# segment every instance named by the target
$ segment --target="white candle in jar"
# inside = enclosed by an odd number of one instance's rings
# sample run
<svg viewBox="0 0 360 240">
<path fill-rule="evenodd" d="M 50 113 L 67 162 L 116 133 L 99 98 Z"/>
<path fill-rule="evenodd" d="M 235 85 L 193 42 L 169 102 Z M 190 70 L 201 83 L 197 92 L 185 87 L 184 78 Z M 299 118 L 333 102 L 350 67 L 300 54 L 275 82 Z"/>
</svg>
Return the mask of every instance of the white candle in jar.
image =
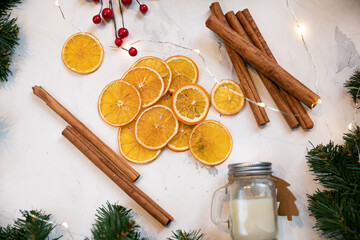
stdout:
<svg viewBox="0 0 360 240">
<path fill-rule="evenodd" d="M 257 198 L 255 199 L 237 199 L 231 200 L 230 207 L 230 213 L 232 221 L 232 236 L 233 240 L 271 240 L 276 239 L 277 235 L 276 222 L 275 208 L 274 203 L 272 198 Z"/>
</svg>

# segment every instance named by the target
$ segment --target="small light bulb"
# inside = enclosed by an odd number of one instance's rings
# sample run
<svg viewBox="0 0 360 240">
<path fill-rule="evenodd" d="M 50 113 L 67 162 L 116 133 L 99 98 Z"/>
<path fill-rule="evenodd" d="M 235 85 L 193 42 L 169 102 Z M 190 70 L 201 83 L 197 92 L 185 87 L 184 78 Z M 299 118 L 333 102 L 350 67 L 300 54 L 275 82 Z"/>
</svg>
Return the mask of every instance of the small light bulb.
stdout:
<svg viewBox="0 0 360 240">
<path fill-rule="evenodd" d="M 300 36 L 302 36 L 306 33 L 306 29 L 305 26 L 299 23 L 298 25 L 297 23 L 297 31 Z"/>
<path fill-rule="evenodd" d="M 56 7 L 57 6 L 61 5 L 59 4 L 59 0 L 56 0 L 55 3 Z"/>
<path fill-rule="evenodd" d="M 200 50 L 198 49 L 194 49 L 193 51 L 198 54 L 200 54 Z"/>
<path fill-rule="evenodd" d="M 265 104 L 261 102 L 262 103 L 257 103 L 257 105 L 261 107 L 265 107 Z"/>
<path fill-rule="evenodd" d="M 67 222 L 63 222 L 62 225 L 64 228 L 68 229 L 68 225 Z"/>
<path fill-rule="evenodd" d="M 321 103 L 321 99 L 319 98 L 317 102 L 317 104 L 320 104 Z"/>
<path fill-rule="evenodd" d="M 351 122 L 348 126 L 348 129 L 351 130 L 352 130 L 352 124 Z"/>
</svg>

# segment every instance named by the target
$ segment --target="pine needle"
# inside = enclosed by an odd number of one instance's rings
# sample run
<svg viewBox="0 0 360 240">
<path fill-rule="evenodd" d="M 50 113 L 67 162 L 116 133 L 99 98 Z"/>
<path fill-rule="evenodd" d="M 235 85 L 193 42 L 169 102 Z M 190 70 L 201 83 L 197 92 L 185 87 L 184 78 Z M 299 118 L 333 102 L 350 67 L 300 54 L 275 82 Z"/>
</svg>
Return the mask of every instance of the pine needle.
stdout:
<svg viewBox="0 0 360 240">
<path fill-rule="evenodd" d="M 359 152 L 360 128 L 358 126 L 355 130 L 344 135 L 344 145 L 337 145 L 331 141 L 326 145 L 319 145 L 308 151 L 307 158 L 310 169 L 315 175 L 315 180 L 321 183 L 327 189 L 323 191 L 318 190 L 312 195 L 308 195 L 309 200 L 309 209 L 316 220 L 315 228 L 323 233 L 326 237 L 338 239 L 349 240 L 360 239 L 360 165 Z"/>
<path fill-rule="evenodd" d="M 355 72 L 350 78 L 350 79 L 345 82 L 344 86 L 347 88 L 348 88 L 348 94 L 349 92 L 352 96 L 354 102 L 356 103 L 357 100 L 360 99 L 360 71 L 355 71 Z"/>
<path fill-rule="evenodd" d="M 19 40 L 18 36 L 19 28 L 16 24 L 16 18 L 10 18 L 10 14 L 8 12 L 12 8 L 16 6 L 16 4 L 20 3 L 20 0 L 1 0 L 0 3 L 0 81 L 3 82 L 7 81 L 8 76 L 12 74 L 11 70 L 9 68 L 11 63 L 11 59 L 16 45 L 18 45 Z"/>
<path fill-rule="evenodd" d="M 124 207 L 114 204 L 110 204 L 108 201 L 105 206 L 100 207 L 97 211 L 95 223 L 91 229 L 92 235 L 91 239 L 98 240 L 116 240 L 114 239 L 123 240 L 141 240 L 146 239 L 141 237 L 138 231 L 139 227 L 132 218 L 132 210 L 129 210 Z"/>
<path fill-rule="evenodd" d="M 170 239 L 169 237 L 167 240 L 201 240 L 204 238 L 204 234 L 200 232 L 202 231 L 200 230 L 193 230 L 188 232 L 181 230 L 175 230 L 177 231 L 171 233 L 173 234 Z"/>
</svg>

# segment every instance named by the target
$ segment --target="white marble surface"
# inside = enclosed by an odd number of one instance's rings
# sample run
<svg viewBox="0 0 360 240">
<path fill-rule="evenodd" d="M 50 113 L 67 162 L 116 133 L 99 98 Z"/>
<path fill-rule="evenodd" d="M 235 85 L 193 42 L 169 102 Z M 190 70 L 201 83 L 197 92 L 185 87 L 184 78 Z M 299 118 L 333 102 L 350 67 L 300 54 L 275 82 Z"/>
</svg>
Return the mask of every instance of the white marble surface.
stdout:
<svg viewBox="0 0 360 240">
<path fill-rule="evenodd" d="M 209 239 L 231 239 L 228 235 L 219 231 L 210 221 L 209 213 L 212 193 L 227 182 L 227 164 L 242 161 L 271 161 L 276 175 L 286 179 L 295 195 L 301 215 L 289 223 L 284 217 L 279 219 L 280 239 L 323 239 L 312 228 L 315 220 L 308 215 L 306 193 L 312 194 L 319 186 L 313 180 L 305 160 L 306 148 L 311 147 L 310 143 L 326 143 L 331 139 L 339 143 L 354 113 L 351 99 L 342 85 L 360 63 L 360 2 L 356 0 L 301 0 L 289 0 L 295 13 L 307 28 L 306 40 L 316 62 L 318 87 L 323 103 L 309 113 L 316 124 L 314 129 L 307 133 L 300 129 L 291 131 L 279 113 L 267 111 L 272 123 L 263 128 L 258 128 L 248 105 L 234 117 L 221 116 L 211 108 L 207 118 L 218 120 L 230 129 L 234 142 L 234 148 L 228 160 L 219 166 L 210 168 L 196 162 L 189 152 L 175 153 L 165 149 L 154 163 L 143 165 L 133 165 L 143 176 L 135 183 L 174 216 L 175 220 L 165 229 L 103 174 L 60 134 L 67 124 L 48 108 L 42 101 L 32 94 L 32 85 L 41 85 L 113 148 L 117 149 L 116 133 L 117 129 L 109 126 L 100 119 L 96 106 L 98 96 L 103 87 L 109 82 L 120 77 L 133 61 L 141 56 L 152 55 L 166 58 L 174 54 L 186 54 L 193 58 L 199 66 L 200 74 L 199 83 L 210 91 L 214 83 L 206 72 L 200 58 L 192 53 L 174 47 L 145 43 L 136 44 L 139 53 L 136 58 L 129 57 L 126 52 L 110 49 L 113 41 L 113 24 L 95 26 L 90 19 L 97 13 L 98 7 L 90 1 L 81 0 L 71 1 L 60 0 L 67 21 L 63 20 L 53 0 L 26 1 L 13 11 L 21 27 L 20 44 L 17 48 L 13 60 L 12 70 L 14 74 L 7 83 L 1 83 L 0 92 L 0 210 L 0 225 L 10 224 L 18 209 L 38 208 L 53 214 L 57 223 L 67 222 L 77 240 L 89 235 L 96 208 L 108 201 L 119 203 L 137 212 L 136 221 L 140 224 L 145 235 L 152 239 L 166 239 L 174 229 L 202 229 Z M 150 10 L 145 17 L 139 13 L 135 2 L 125 13 L 126 25 L 131 33 L 125 44 L 141 39 L 168 41 L 199 49 L 206 59 L 206 63 L 218 79 L 227 78 L 237 79 L 222 44 L 217 37 L 205 27 L 211 1 L 172 1 L 154 1 L 146 1 Z M 316 91 L 316 83 L 310 61 L 295 30 L 295 25 L 284 0 L 279 1 L 253 0 L 231 1 L 220 1 L 224 11 L 249 8 L 279 63 L 308 86 Z M 82 30 L 91 32 L 99 38 L 105 47 L 105 56 L 102 66 L 95 73 L 83 76 L 71 72 L 64 67 L 60 57 L 61 48 L 65 40 L 72 34 L 78 31 L 73 25 Z M 259 91 L 264 102 L 274 107 L 273 101 L 258 80 Z"/>
</svg>

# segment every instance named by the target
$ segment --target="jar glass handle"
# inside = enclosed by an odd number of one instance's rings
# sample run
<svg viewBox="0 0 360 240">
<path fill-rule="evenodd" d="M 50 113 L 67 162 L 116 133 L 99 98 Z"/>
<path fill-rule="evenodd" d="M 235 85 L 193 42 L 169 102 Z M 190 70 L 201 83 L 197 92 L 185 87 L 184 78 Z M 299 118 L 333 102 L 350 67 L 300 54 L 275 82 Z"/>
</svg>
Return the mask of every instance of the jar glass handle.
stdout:
<svg viewBox="0 0 360 240">
<path fill-rule="evenodd" d="M 222 212 L 225 203 L 228 202 L 227 188 L 226 187 L 222 187 L 214 192 L 212 200 L 211 209 L 211 219 L 214 224 L 218 226 L 218 228 L 225 232 L 229 232 L 229 228 L 228 219 L 222 219 Z"/>
</svg>

